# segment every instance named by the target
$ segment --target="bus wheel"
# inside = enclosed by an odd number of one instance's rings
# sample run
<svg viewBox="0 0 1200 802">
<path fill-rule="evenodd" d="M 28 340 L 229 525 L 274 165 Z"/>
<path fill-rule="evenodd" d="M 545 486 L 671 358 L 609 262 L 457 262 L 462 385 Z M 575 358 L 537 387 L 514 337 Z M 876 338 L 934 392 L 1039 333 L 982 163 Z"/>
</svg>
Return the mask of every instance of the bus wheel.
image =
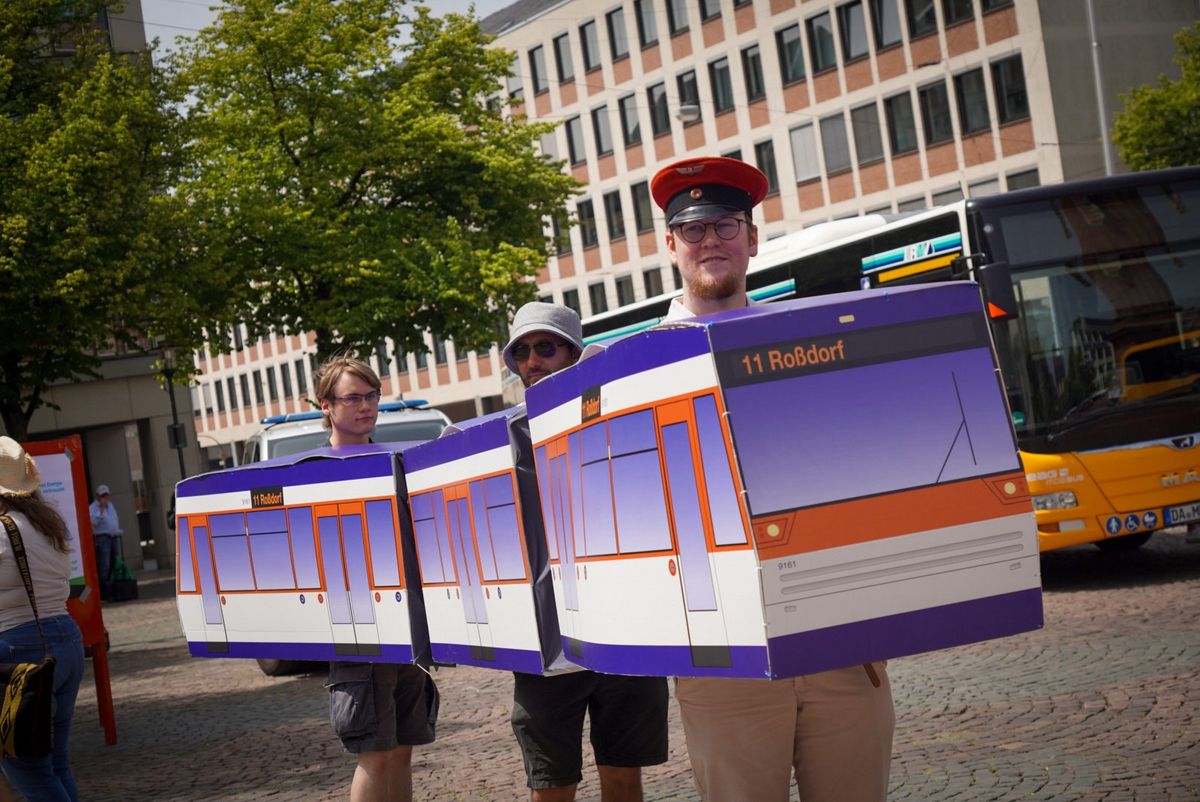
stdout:
<svg viewBox="0 0 1200 802">
<path fill-rule="evenodd" d="M 257 663 L 266 676 L 284 676 L 305 673 L 310 673 L 326 666 L 326 664 L 313 661 L 270 659 L 257 659 Z"/>
<path fill-rule="evenodd" d="M 1144 532 L 1142 533 L 1133 534 L 1097 541 L 1095 544 L 1099 549 L 1105 552 L 1119 552 L 1132 551 L 1137 549 L 1144 545 L 1150 538 L 1152 534 L 1151 532 Z"/>
</svg>

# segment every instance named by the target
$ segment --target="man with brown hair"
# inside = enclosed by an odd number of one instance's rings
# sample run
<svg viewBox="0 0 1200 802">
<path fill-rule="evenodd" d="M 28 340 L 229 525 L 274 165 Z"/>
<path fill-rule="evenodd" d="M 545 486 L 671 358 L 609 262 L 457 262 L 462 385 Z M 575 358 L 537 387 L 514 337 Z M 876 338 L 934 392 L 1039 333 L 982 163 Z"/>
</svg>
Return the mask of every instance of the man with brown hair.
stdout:
<svg viewBox="0 0 1200 802">
<path fill-rule="evenodd" d="M 353 661 L 331 661 L 328 682 L 331 722 L 345 749 L 358 757 L 351 787 L 351 802 L 411 802 L 412 798 L 412 746 L 434 742 L 438 690 L 425 670 L 415 665 Z M 382 382 L 368 364 L 349 356 L 333 356 L 319 367 L 314 378 L 315 390 L 329 435 L 330 447 L 368 444 L 378 416 Z"/>
<path fill-rule="evenodd" d="M 803 802 L 874 802 L 886 799 L 894 721 L 890 686 L 884 664 L 880 662 L 781 680 L 679 677 L 676 689 L 690 759 L 699 791 L 705 800 L 787 801 L 793 769 Z M 667 216 L 666 247 L 684 282 L 683 295 L 672 302 L 666 320 L 676 320 L 748 306 L 746 275 L 750 258 L 757 253 L 758 233 L 750 212 L 767 194 L 767 179 L 759 170 L 736 159 L 694 157 L 660 169 L 651 182 L 651 194 Z"/>
</svg>

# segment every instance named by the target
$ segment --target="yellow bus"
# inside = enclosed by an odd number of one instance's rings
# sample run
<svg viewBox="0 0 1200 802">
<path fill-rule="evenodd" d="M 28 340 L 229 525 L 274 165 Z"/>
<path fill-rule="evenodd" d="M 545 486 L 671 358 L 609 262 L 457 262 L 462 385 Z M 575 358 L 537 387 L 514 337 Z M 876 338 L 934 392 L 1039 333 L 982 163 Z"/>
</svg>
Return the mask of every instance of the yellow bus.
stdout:
<svg viewBox="0 0 1200 802">
<path fill-rule="evenodd" d="M 991 328 L 1029 486 L 1035 501 L 1041 551 L 1092 542 L 1105 549 L 1138 548 L 1159 528 L 1200 525 L 1200 166 L 1107 177 L 964 200 L 946 206 L 902 215 L 870 215 L 818 225 L 762 243 L 748 273 L 748 289 L 754 301 L 957 279 L 973 279 L 980 284 L 991 315 Z M 605 339 L 658 323 L 676 291 L 585 320 L 585 340 Z"/>
</svg>

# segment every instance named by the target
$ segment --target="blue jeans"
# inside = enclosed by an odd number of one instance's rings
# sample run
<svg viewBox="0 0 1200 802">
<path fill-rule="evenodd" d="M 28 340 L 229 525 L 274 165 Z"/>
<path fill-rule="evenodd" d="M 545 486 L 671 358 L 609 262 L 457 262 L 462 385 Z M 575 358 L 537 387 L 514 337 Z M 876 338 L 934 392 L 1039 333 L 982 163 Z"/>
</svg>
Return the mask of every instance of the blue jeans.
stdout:
<svg viewBox="0 0 1200 802">
<path fill-rule="evenodd" d="M 47 646 L 55 659 L 53 717 L 53 746 L 51 754 L 39 759 L 4 758 L 0 765 L 6 778 L 16 791 L 27 799 L 42 802 L 78 802 L 78 793 L 74 776 L 69 765 L 68 739 L 84 666 L 84 652 L 81 633 L 70 615 L 61 615 L 42 620 Z M 0 633 L 0 662 L 39 662 L 43 656 L 43 647 L 36 623 L 31 621 Z"/>
<path fill-rule="evenodd" d="M 99 577 L 101 597 L 103 601 L 112 601 L 112 584 L 111 573 L 117 557 L 121 554 L 121 535 L 95 534 L 94 540 L 97 568 Z"/>
</svg>

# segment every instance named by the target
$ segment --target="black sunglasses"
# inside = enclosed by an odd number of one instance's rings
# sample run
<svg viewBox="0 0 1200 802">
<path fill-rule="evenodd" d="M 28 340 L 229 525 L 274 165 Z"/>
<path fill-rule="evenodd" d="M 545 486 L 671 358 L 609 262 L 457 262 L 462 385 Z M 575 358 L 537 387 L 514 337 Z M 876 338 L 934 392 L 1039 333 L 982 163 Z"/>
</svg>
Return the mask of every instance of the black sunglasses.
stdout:
<svg viewBox="0 0 1200 802">
<path fill-rule="evenodd" d="M 532 349 L 539 356 L 543 358 L 549 358 L 554 356 L 560 347 L 565 347 L 565 343 L 562 344 L 547 340 L 541 340 L 532 344 Z M 524 343 L 519 343 L 511 348 L 510 354 L 516 362 L 523 362 L 527 360 L 530 354 L 531 348 L 530 344 Z"/>
</svg>

